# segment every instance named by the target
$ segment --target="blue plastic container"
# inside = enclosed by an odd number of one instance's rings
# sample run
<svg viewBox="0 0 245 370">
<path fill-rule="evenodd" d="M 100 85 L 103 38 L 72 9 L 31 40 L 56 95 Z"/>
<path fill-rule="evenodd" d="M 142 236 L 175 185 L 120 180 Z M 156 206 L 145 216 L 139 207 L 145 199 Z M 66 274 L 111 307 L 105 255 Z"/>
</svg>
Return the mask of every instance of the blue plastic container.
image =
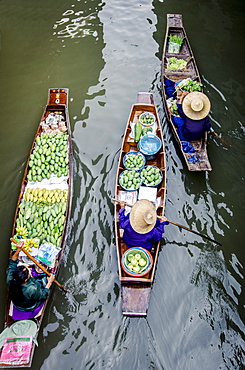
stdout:
<svg viewBox="0 0 245 370">
<path fill-rule="evenodd" d="M 138 150 L 144 154 L 147 161 L 148 160 L 153 160 L 156 156 L 157 154 L 160 150 L 162 146 L 162 143 L 160 139 L 157 135 L 151 134 L 145 134 L 140 140 L 138 144 Z"/>
</svg>

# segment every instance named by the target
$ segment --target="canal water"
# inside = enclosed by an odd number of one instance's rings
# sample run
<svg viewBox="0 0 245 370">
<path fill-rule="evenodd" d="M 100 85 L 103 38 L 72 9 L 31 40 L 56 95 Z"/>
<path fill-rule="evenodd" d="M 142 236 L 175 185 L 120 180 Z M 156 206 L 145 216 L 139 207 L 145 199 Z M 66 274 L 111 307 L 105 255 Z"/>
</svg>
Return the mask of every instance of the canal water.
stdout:
<svg viewBox="0 0 245 370">
<path fill-rule="evenodd" d="M 202 1 L 156 0 L 104 0 L 41 1 L 25 0 L 0 0 L 0 115 L 1 125 L 0 146 L 1 164 L 0 201 L 1 249 L 0 327 L 4 325 L 5 273 L 8 261 L 9 244 L 15 208 L 26 159 L 47 99 L 48 88 L 69 87 L 69 111 L 73 138 L 74 170 L 74 185 L 70 231 L 58 280 L 70 290 L 70 294 L 65 294 L 55 286 L 41 328 L 32 368 L 46 370 L 57 368 L 77 370 L 103 369 L 124 370 L 191 370 L 244 369 L 244 304 L 245 300 L 244 285 L 244 177 L 245 151 L 244 109 L 245 1 L 211 0 Z M 174 225 L 165 227 L 147 318 L 122 317 L 120 283 L 118 277 L 112 198 L 114 194 L 116 170 L 122 138 L 129 113 L 139 91 L 152 92 L 161 118 L 167 158 L 167 187 L 166 216 L 170 219 L 220 242 L 222 247 Z M 168 13 L 180 13 L 200 71 L 205 91 L 212 103 L 210 118 L 214 129 L 220 137 L 209 135 L 208 150 L 213 170 L 208 173 L 189 173 L 165 118 L 161 94 L 161 58 Z M 232 147 L 227 147 L 221 139 L 226 140 Z"/>
</svg>

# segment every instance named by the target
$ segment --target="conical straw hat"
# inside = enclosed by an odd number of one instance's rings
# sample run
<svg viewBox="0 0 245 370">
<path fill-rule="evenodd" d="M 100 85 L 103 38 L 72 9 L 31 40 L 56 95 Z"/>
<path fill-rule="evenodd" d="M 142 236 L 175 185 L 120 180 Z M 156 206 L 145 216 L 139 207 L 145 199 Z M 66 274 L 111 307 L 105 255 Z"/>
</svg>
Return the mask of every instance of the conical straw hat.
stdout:
<svg viewBox="0 0 245 370">
<path fill-rule="evenodd" d="M 138 201 L 137 201 L 132 208 L 132 209 L 130 213 L 130 223 L 133 229 L 137 232 L 141 234 L 143 234 L 147 233 L 153 229 L 155 225 L 157 216 L 156 215 L 156 210 L 153 204 L 148 200 L 143 199 Z"/>
<path fill-rule="evenodd" d="M 206 117 L 208 114 L 210 110 L 211 105 L 209 100 L 207 96 L 201 92 L 192 92 L 187 95 L 184 98 L 182 103 L 182 107 L 183 111 L 188 118 L 195 120 L 200 120 Z"/>
</svg>

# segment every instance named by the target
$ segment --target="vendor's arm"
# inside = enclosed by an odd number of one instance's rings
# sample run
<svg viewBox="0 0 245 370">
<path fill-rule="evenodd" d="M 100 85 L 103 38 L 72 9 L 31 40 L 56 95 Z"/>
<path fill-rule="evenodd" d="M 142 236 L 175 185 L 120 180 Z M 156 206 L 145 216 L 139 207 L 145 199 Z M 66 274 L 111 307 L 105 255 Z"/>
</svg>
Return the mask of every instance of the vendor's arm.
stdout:
<svg viewBox="0 0 245 370">
<path fill-rule="evenodd" d="M 6 282 L 9 287 L 10 282 L 13 278 L 13 274 L 17 266 L 19 261 L 18 260 L 19 254 L 23 246 L 24 242 L 22 241 L 23 242 L 19 242 L 16 246 L 17 248 L 10 259 L 9 260 L 9 264 L 6 273 L 7 276 L 6 281 Z"/>
<path fill-rule="evenodd" d="M 153 230 L 153 240 L 158 241 L 162 239 L 162 235 L 164 232 L 164 226 L 169 224 L 169 222 L 165 216 L 164 215 L 161 219 L 162 221 L 157 220 L 155 228 Z"/>
<path fill-rule="evenodd" d="M 211 124 L 209 119 L 207 115 L 207 117 L 205 119 L 204 125 L 205 131 L 209 131 L 211 127 Z"/>
<path fill-rule="evenodd" d="M 51 274 L 47 279 L 48 281 L 45 287 L 46 288 L 42 287 L 41 283 L 35 281 L 35 284 L 31 283 L 25 288 L 27 288 L 25 292 L 26 295 L 34 301 L 44 301 L 50 293 L 50 288 L 55 278 L 55 276 Z"/>
<path fill-rule="evenodd" d="M 47 285 L 45 287 L 46 289 L 50 289 L 50 288 L 52 284 L 55 279 L 55 277 L 52 273 L 47 279 L 48 281 Z"/>
<path fill-rule="evenodd" d="M 182 91 L 182 94 L 179 99 L 179 104 L 182 104 L 183 100 L 184 99 L 187 94 L 188 96 L 188 92 L 186 91 Z"/>
<path fill-rule="evenodd" d="M 187 117 L 186 116 L 183 111 L 182 106 L 183 99 L 184 99 L 187 94 L 188 96 L 188 92 L 187 91 L 183 91 L 181 96 L 180 96 L 178 104 L 177 102 L 178 111 L 179 115 L 183 118 Z"/>
<path fill-rule="evenodd" d="M 125 207 L 126 203 L 124 202 L 120 202 L 120 205 L 121 207 L 119 211 L 119 216 L 118 220 L 119 218 L 120 227 L 124 229 L 128 225 L 129 221 L 129 215 L 125 215 Z"/>
</svg>

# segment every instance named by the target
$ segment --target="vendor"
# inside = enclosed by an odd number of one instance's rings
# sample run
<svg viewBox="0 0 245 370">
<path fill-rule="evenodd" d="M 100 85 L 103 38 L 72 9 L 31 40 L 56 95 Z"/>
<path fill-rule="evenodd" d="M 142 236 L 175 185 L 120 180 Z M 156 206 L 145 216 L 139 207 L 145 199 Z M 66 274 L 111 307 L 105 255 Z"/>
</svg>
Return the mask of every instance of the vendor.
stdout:
<svg viewBox="0 0 245 370">
<path fill-rule="evenodd" d="M 201 92 L 193 92 L 189 93 L 185 91 L 183 91 L 181 96 L 177 105 L 179 114 L 184 120 L 184 123 L 177 131 L 181 141 L 190 141 L 199 139 L 203 137 L 206 131 L 213 131 L 208 116 L 210 109 L 211 105 L 209 100 L 207 96 Z"/>
<path fill-rule="evenodd" d="M 9 265 L 6 272 L 7 276 L 7 285 L 9 289 L 9 295 L 15 309 L 17 317 L 11 316 L 15 319 L 27 319 L 35 317 L 41 309 L 44 303 L 50 292 L 50 288 L 55 278 L 55 276 L 51 274 L 46 280 L 45 286 L 41 280 L 33 277 L 32 276 L 30 268 L 23 265 L 18 265 L 19 261 L 19 254 L 23 246 L 23 240 L 16 245 L 17 249 L 9 260 Z M 24 310 L 27 314 L 21 314 Z"/>
<path fill-rule="evenodd" d="M 125 202 L 120 202 L 119 218 L 120 226 L 124 231 L 123 235 L 123 239 L 127 247 L 142 247 L 150 251 L 153 245 L 153 241 L 160 241 L 164 232 L 164 226 L 169 224 L 166 217 L 162 217 L 163 222 L 161 222 L 157 219 L 156 210 L 154 206 L 150 201 L 146 200 L 138 200 L 134 205 L 131 210 L 130 214 L 125 215 Z"/>
</svg>

